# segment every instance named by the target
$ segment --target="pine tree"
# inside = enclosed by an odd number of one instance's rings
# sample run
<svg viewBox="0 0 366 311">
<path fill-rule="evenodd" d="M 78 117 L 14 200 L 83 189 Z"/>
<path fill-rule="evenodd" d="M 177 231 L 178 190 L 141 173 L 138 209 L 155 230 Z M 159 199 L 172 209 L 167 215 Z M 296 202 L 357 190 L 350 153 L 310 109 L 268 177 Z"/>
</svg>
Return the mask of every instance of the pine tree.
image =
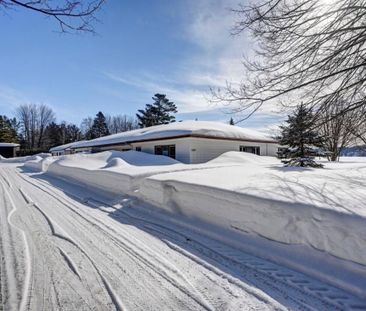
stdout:
<svg viewBox="0 0 366 311">
<path fill-rule="evenodd" d="M 46 127 L 45 131 L 45 135 L 47 143 L 50 147 L 52 147 L 64 144 L 64 140 L 62 138 L 60 126 L 54 122 L 52 122 Z"/>
<path fill-rule="evenodd" d="M 15 118 L 14 119 L 10 119 L 4 115 L 0 115 L 0 142 L 16 143 L 18 142 L 17 127 L 17 122 Z"/>
<path fill-rule="evenodd" d="M 231 125 L 235 125 L 233 118 L 231 116 L 229 123 Z"/>
<path fill-rule="evenodd" d="M 291 114 L 286 121 L 287 125 L 280 126 L 281 134 L 278 138 L 280 144 L 287 146 L 286 157 L 290 158 L 290 160 L 283 160 L 286 166 L 298 166 L 305 167 L 303 166 L 322 167 L 322 166 L 314 161 L 312 156 L 314 147 L 321 147 L 322 143 L 322 138 L 314 129 L 314 116 L 311 110 L 307 108 L 302 104 L 297 107 L 292 116 Z"/>
<path fill-rule="evenodd" d="M 152 104 L 147 104 L 145 109 L 140 109 L 136 115 L 139 122 L 139 125 L 141 128 L 153 126 L 155 125 L 166 124 L 173 122 L 175 122 L 175 117 L 172 113 L 177 113 L 177 109 L 176 105 L 167 98 L 165 94 L 155 94 L 152 98 L 155 102 Z"/>
<path fill-rule="evenodd" d="M 105 136 L 110 134 L 106 123 L 106 119 L 103 113 L 99 111 L 94 119 L 93 124 L 89 131 L 86 134 L 86 138 L 89 139 L 93 139 Z"/>
</svg>

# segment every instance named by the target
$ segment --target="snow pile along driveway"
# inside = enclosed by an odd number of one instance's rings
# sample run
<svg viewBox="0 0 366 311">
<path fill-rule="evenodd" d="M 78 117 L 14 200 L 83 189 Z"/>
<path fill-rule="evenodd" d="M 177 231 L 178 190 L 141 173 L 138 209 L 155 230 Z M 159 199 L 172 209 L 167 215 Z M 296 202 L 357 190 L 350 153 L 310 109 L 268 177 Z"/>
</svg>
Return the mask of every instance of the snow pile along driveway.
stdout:
<svg viewBox="0 0 366 311">
<path fill-rule="evenodd" d="M 359 264 L 366 265 L 366 207 L 366 184 L 364 178 L 366 171 L 366 161 L 351 158 L 339 163 L 327 163 L 325 169 L 311 169 L 283 168 L 277 159 L 236 152 L 229 152 L 208 163 L 195 165 L 186 165 L 165 157 L 131 151 L 127 152 L 103 152 L 98 154 L 65 156 L 49 164 L 47 172 L 60 177 L 114 194 L 128 193 L 173 213 L 177 213 L 238 233 L 252 234 L 283 243 L 304 245 Z"/>
</svg>

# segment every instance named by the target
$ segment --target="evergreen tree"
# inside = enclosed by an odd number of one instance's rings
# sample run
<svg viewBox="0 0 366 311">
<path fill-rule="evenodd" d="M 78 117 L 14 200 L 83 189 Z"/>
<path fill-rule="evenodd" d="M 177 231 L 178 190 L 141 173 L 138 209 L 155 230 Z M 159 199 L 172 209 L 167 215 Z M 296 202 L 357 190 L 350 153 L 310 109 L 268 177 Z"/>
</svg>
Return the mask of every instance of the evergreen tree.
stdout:
<svg viewBox="0 0 366 311">
<path fill-rule="evenodd" d="M 280 126 L 281 134 L 278 138 L 280 144 L 287 146 L 286 157 L 290 158 L 290 160 L 283 160 L 286 166 L 303 166 L 322 167 L 322 165 L 316 163 L 311 155 L 314 154 L 314 147 L 321 147 L 322 143 L 322 138 L 314 129 L 314 117 L 312 111 L 301 104 L 297 108 L 292 115 L 289 115 L 286 121 L 287 125 Z"/>
<path fill-rule="evenodd" d="M 11 119 L 10 119 L 4 115 L 0 115 L 0 142 L 16 143 L 18 142 L 17 127 L 17 122 L 15 118 Z"/>
<path fill-rule="evenodd" d="M 175 117 L 172 113 L 177 113 L 177 109 L 176 105 L 167 98 L 165 94 L 155 94 L 152 98 L 155 102 L 152 104 L 147 104 L 145 109 L 140 109 L 136 115 L 139 125 L 141 128 L 153 126 L 155 125 L 166 124 L 173 122 L 175 122 Z"/>
<path fill-rule="evenodd" d="M 81 139 L 81 132 L 79 128 L 79 127 L 74 124 L 67 124 L 66 129 L 66 133 L 65 137 L 66 143 L 69 143 L 77 141 Z"/>
<path fill-rule="evenodd" d="M 92 139 L 102 137 L 110 134 L 106 123 L 106 119 L 103 113 L 99 111 L 94 119 L 93 124 L 89 131 L 86 134 L 86 138 L 88 139 Z"/>
<path fill-rule="evenodd" d="M 65 121 L 60 124 L 53 122 L 46 127 L 45 132 L 45 138 L 43 144 L 45 149 L 52 147 L 69 143 L 77 141 L 81 139 L 81 134 L 80 130 L 76 125 L 72 124 L 67 124 Z"/>
<path fill-rule="evenodd" d="M 233 118 L 231 116 L 229 123 L 231 125 L 235 125 Z"/>
<path fill-rule="evenodd" d="M 45 131 L 45 135 L 47 143 L 48 146 L 52 147 L 64 144 L 64 142 L 62 138 L 60 125 L 56 124 L 55 122 L 51 122 L 46 128 Z"/>
</svg>

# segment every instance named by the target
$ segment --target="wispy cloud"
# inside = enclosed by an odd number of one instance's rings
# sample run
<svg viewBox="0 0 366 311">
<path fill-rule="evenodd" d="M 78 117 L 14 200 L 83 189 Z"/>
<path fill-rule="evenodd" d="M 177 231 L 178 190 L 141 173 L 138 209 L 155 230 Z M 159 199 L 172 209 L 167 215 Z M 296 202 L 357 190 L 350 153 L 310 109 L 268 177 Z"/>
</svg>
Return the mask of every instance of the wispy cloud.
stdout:
<svg viewBox="0 0 366 311">
<path fill-rule="evenodd" d="M 208 92 L 199 87 L 193 87 L 189 81 L 176 81 L 174 80 L 170 81 L 155 75 L 154 77 L 145 74 L 137 75 L 133 77 L 124 76 L 120 76 L 116 74 L 106 73 L 105 74 L 108 78 L 116 82 L 139 89 L 151 95 L 158 92 L 167 94 L 169 98 L 173 100 L 178 106 L 180 112 L 184 113 L 210 110 L 215 106 L 208 102 L 207 97 L 209 96 Z"/>
<path fill-rule="evenodd" d="M 40 100 L 40 98 L 36 98 L 25 95 L 25 92 L 5 85 L 0 85 L 0 106 L 2 113 L 8 116 L 16 116 L 16 111 L 17 107 L 24 104 L 36 103 L 42 103 L 46 104 L 51 108 L 57 113 L 61 112 L 62 113 L 65 109 L 59 106 L 51 104 L 46 100 Z"/>
<path fill-rule="evenodd" d="M 242 64 L 243 54 L 251 54 L 251 43 L 247 37 L 233 37 L 230 33 L 236 17 L 229 9 L 237 6 L 237 0 L 205 0 L 201 1 L 187 1 L 183 18 L 185 27 L 181 35 L 183 39 L 193 47 L 189 56 L 179 62 L 175 71 L 163 76 L 158 76 L 154 73 L 144 72 L 129 76 L 116 72 L 108 72 L 103 75 L 114 81 L 150 94 L 158 92 L 166 93 L 178 106 L 180 113 L 191 115 L 195 112 L 209 112 L 216 111 L 219 119 L 231 118 L 223 112 L 220 117 L 220 111 L 229 111 L 231 107 L 224 104 L 211 104 L 209 100 L 211 97 L 210 88 L 224 88 L 227 82 L 238 84 L 244 79 L 244 69 Z M 261 116 L 276 116 L 277 109 L 274 105 L 263 107 L 255 121 L 261 122 Z M 277 119 L 272 118 L 274 123 Z M 267 117 L 266 121 L 272 119 Z M 238 120 L 242 116 L 237 116 Z M 259 128 L 263 124 L 258 124 Z"/>
<path fill-rule="evenodd" d="M 4 85 L 0 85 L 0 105 L 1 107 L 5 107 L 9 109 L 13 109 L 17 106 L 27 101 L 27 100 L 22 93 L 10 87 Z"/>
</svg>

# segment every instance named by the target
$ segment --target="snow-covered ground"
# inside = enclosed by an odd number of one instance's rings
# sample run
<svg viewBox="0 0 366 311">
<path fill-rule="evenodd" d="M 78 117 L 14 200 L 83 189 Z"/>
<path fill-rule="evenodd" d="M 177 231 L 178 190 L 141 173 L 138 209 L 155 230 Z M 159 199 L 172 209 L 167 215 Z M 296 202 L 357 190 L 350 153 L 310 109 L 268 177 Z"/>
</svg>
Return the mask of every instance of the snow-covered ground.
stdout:
<svg viewBox="0 0 366 311">
<path fill-rule="evenodd" d="M 307 310 L 366 310 L 366 174 L 366 159 L 358 158 L 343 159 L 338 163 L 326 163 L 325 169 L 305 169 L 283 168 L 277 159 L 236 152 L 227 153 L 205 164 L 185 165 L 169 158 L 130 151 L 53 157 L 42 156 L 15 161 L 2 160 L 0 164 L 1 214 L 1 250 L 4 254 L 1 265 L 1 294 L 0 298 L 5 310 L 91 309 L 144 310 L 249 310 L 284 309 Z"/>
</svg>

